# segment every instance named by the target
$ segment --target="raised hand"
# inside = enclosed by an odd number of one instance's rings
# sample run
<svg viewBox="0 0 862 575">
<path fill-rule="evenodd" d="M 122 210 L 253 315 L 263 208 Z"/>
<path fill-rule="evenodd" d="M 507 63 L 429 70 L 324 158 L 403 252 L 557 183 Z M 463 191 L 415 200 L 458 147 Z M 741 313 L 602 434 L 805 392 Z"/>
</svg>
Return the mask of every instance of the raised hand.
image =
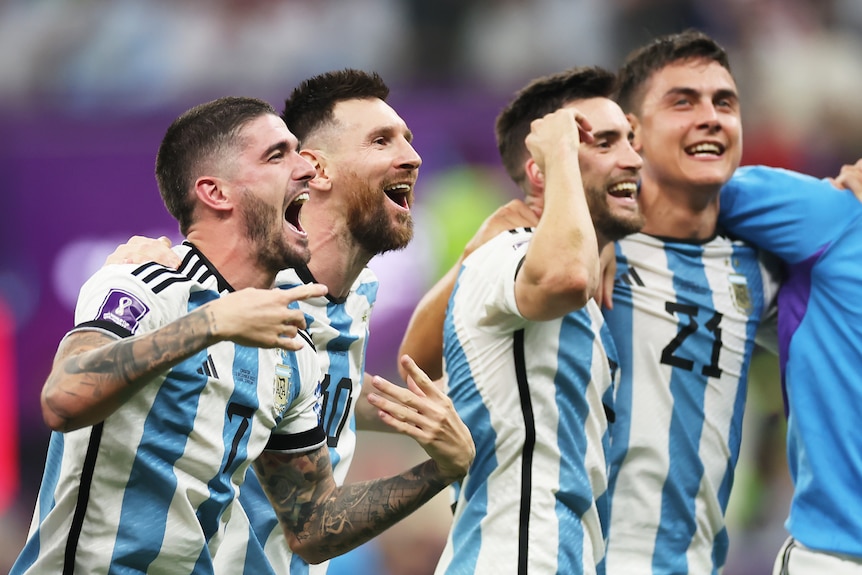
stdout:
<svg viewBox="0 0 862 575">
<path fill-rule="evenodd" d="M 415 363 L 410 357 L 405 355 L 400 358 L 401 366 L 407 374 L 407 388 L 394 384 L 378 376 L 373 377 L 372 383 L 376 391 L 368 396 L 368 401 L 379 410 L 380 418 L 395 430 L 414 438 L 435 462 L 442 476 L 449 482 L 461 479 L 467 472 L 475 456 L 475 445 L 469 430 L 458 415 L 451 400 Z"/>
<path fill-rule="evenodd" d="M 306 328 L 305 315 L 301 310 L 288 307 L 293 302 L 313 297 L 325 296 L 328 288 L 322 284 L 305 284 L 287 290 L 247 288 L 224 296 L 204 306 L 210 323 L 210 329 L 217 340 L 229 340 L 248 347 L 277 348 L 294 351 L 302 348 L 305 343 L 301 338 L 296 338 L 298 330 Z"/>
</svg>

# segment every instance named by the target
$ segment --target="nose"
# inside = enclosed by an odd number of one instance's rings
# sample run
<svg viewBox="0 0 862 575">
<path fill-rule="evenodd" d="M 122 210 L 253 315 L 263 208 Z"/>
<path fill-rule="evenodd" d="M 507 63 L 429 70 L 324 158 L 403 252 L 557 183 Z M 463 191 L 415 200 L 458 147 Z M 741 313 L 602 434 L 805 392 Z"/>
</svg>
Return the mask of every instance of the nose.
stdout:
<svg viewBox="0 0 862 575">
<path fill-rule="evenodd" d="M 625 150 L 620 159 L 620 167 L 631 170 L 639 171 L 642 168 L 643 160 L 640 154 L 633 146 L 631 142 L 626 141 L 624 145 Z"/>
<path fill-rule="evenodd" d="M 399 167 L 403 169 L 418 169 L 422 163 L 422 159 L 413 147 L 411 143 L 404 139 L 400 155 L 399 156 Z"/>
<path fill-rule="evenodd" d="M 296 151 L 290 152 L 293 160 L 291 175 L 292 179 L 303 182 L 313 179 L 316 175 L 316 171 L 313 165 L 304 157 Z"/>
<path fill-rule="evenodd" d="M 698 126 L 711 130 L 714 130 L 720 127 L 720 117 L 716 108 L 711 102 L 709 102 L 702 105 L 701 107 Z"/>
</svg>

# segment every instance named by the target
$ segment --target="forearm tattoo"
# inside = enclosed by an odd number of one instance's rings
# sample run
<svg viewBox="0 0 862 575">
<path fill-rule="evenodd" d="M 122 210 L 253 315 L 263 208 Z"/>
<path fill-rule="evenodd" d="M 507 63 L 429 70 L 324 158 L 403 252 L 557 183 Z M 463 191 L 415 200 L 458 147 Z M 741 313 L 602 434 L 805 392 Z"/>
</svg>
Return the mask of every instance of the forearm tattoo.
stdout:
<svg viewBox="0 0 862 575">
<path fill-rule="evenodd" d="M 101 332 L 81 331 L 68 336 L 58 351 L 58 359 L 44 386 L 45 404 L 52 413 L 69 424 L 76 414 L 88 409 L 111 412 L 131 397 L 141 386 L 157 375 L 204 348 L 211 339 L 213 321 L 209 310 L 202 308 L 151 333 L 115 341 Z"/>
<path fill-rule="evenodd" d="M 330 466 L 329 458 L 318 451 L 312 454 L 264 456 L 254 464 L 261 483 L 269 494 L 283 527 L 300 542 L 314 547 L 316 555 L 328 558 L 347 552 L 384 531 L 417 509 L 447 486 L 433 460 L 429 460 L 397 476 L 336 487 L 325 466 Z M 318 481 L 322 477 L 326 477 L 327 481 Z"/>
</svg>

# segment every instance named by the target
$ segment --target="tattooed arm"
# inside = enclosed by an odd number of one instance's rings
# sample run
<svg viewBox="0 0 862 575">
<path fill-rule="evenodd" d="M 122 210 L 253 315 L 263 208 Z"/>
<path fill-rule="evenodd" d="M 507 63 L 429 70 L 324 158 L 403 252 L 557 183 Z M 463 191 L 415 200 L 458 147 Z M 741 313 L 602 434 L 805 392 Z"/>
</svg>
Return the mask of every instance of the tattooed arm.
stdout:
<svg viewBox="0 0 862 575">
<path fill-rule="evenodd" d="M 378 377 L 373 378 L 374 393 L 367 400 L 376 407 L 382 420 L 396 430 L 413 437 L 432 458 L 396 476 L 337 487 L 333 479 L 328 449 L 324 447 L 310 454 L 286 454 L 266 451 L 255 463 L 255 470 L 277 513 L 291 550 L 310 563 L 318 563 L 346 552 L 369 540 L 415 511 L 451 483 L 464 477 L 475 457 L 475 446 L 469 431 L 451 408 L 451 401 L 416 365 L 409 357 L 403 356 L 400 365 L 408 375 L 406 389 Z"/>
<path fill-rule="evenodd" d="M 220 341 L 230 340 L 242 345 L 267 348 L 299 349 L 304 343 L 296 338 L 297 330 L 305 327 L 304 314 L 286 307 L 294 300 L 325 295 L 325 286 L 309 284 L 291 290 L 247 289 L 228 294 L 152 332 L 119 340 L 99 331 L 82 330 L 71 333 L 60 344 L 50 373 L 41 393 L 42 414 L 46 424 L 54 430 L 67 432 L 103 421 L 145 385 L 161 373 L 201 350 Z"/>
</svg>

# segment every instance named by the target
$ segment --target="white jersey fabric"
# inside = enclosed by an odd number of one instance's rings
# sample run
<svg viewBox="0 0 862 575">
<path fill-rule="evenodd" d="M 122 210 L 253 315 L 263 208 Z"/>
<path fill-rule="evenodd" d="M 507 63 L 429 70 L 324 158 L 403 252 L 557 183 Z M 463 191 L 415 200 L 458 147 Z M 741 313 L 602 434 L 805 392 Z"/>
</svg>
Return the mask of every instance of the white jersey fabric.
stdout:
<svg viewBox="0 0 862 575">
<path fill-rule="evenodd" d="M 67 433 L 53 433 L 29 538 L 11 573 L 103 574 L 108 573 L 213 573 L 212 558 L 217 552 L 248 466 L 266 447 L 293 452 L 318 449 L 325 441 L 319 422 L 319 367 L 317 357 L 310 343 L 296 353 L 245 347 L 224 341 L 190 357 L 146 385 L 100 424 Z M 98 330 L 121 338 L 154 331 L 233 289 L 194 247 L 187 243 L 173 249 L 183 260 L 178 272 L 155 264 L 106 266 L 83 285 L 76 310 L 76 330 Z"/>
<path fill-rule="evenodd" d="M 515 300 L 515 279 L 533 232 L 524 228 L 502 233 L 466 258 L 448 307 L 444 331 L 444 355 L 450 398 L 472 433 L 477 449 L 476 457 L 460 488 L 453 524 L 436 573 L 441 574 L 504 573 L 573 575 L 600 572 L 604 549 L 602 521 L 606 513 L 607 468 L 605 454 L 615 366 L 615 353 L 598 307 L 591 301 L 587 307 L 558 319 L 542 322 L 526 321 L 519 312 Z"/>
<path fill-rule="evenodd" d="M 341 486 L 345 479 L 356 447 L 355 405 L 361 392 L 371 311 L 376 300 L 378 281 L 373 271 L 365 267 L 345 298 L 337 299 L 327 296 L 310 298 L 297 303 L 305 313 L 308 331 L 316 348 L 323 373 L 322 392 L 322 419 L 336 483 Z M 253 469 L 250 468 L 238 498 L 244 513 L 234 515 L 229 525 L 229 534 L 216 560 L 217 571 L 221 573 L 299 575 L 327 573 L 328 561 L 313 566 L 291 553 L 274 511 L 260 486 Z M 315 281 L 308 268 L 284 270 L 277 275 L 276 286 L 286 289 Z"/>
<path fill-rule="evenodd" d="M 604 312 L 619 354 L 621 376 L 615 397 L 616 421 L 612 429 L 611 470 L 609 486 L 611 513 L 607 559 L 607 573 L 644 574 L 719 573 L 727 557 L 728 541 L 724 518 L 739 452 L 749 364 L 754 349 L 756 328 L 777 290 L 777 282 L 760 263 L 758 253 L 752 246 L 720 236 L 702 243 L 664 239 L 640 233 L 621 239 L 616 246 L 617 269 L 612 309 Z"/>
</svg>

